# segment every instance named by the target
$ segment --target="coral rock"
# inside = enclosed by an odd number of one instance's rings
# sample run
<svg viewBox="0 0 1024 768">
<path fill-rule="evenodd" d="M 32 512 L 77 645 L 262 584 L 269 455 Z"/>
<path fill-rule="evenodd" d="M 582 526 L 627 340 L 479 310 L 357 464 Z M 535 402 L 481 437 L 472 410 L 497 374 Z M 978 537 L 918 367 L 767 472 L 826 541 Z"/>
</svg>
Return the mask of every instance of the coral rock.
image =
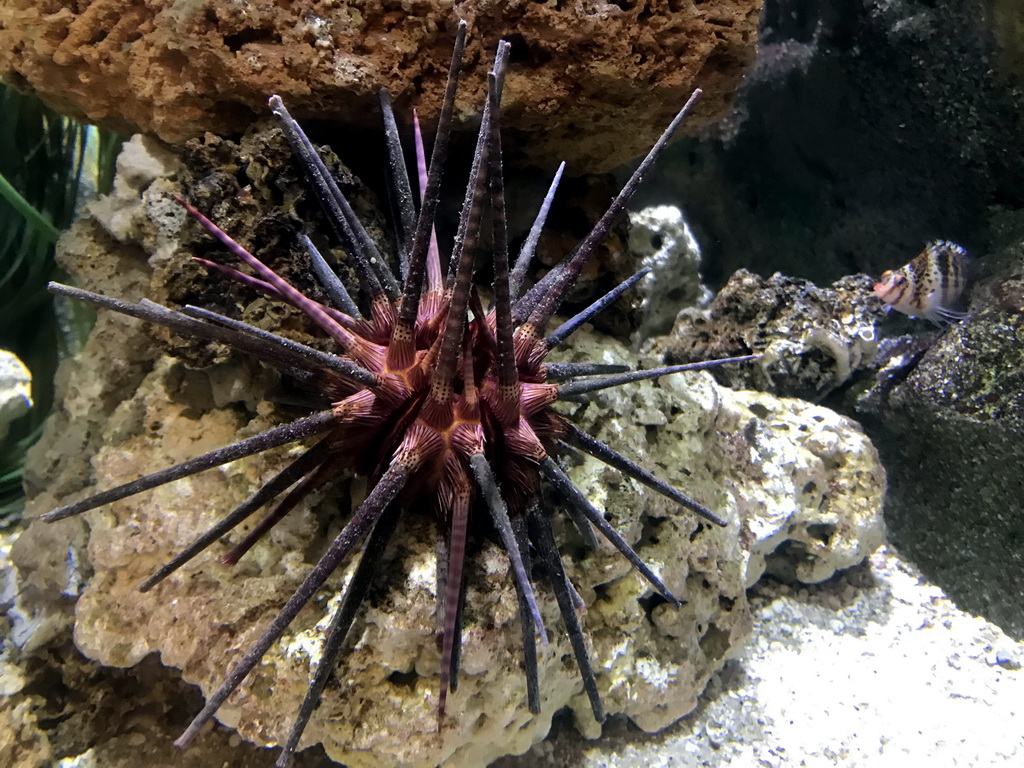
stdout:
<svg viewBox="0 0 1024 768">
<path fill-rule="evenodd" d="M 764 356 L 759 366 L 716 371 L 716 376 L 727 384 L 765 390 L 776 394 L 819 400 L 861 371 L 871 369 L 877 345 L 877 326 L 882 316 L 879 302 L 871 296 L 871 279 L 865 275 L 848 276 L 823 289 L 810 282 L 777 273 L 766 279 L 745 270 L 738 270 L 714 298 L 707 312 L 687 311 L 680 313 L 669 339 L 658 342 L 667 362 L 673 363 L 761 352 Z"/>
<path fill-rule="evenodd" d="M 769 551 L 790 540 L 779 556 L 796 578 L 821 579 L 861 558 L 879 539 L 883 475 L 873 450 L 854 423 L 804 403 L 724 389 L 702 372 L 600 393 L 578 419 L 581 425 L 727 518 L 728 528 L 714 528 L 593 460 L 581 461 L 567 471 L 686 605 L 677 610 L 658 598 L 609 545 L 586 551 L 569 525 L 558 531 L 569 577 L 580 595 L 599 688 L 606 707 L 650 731 L 663 728 L 692 710 L 707 682 L 750 628 L 745 588 L 759 575 Z M 526 709 L 516 600 L 506 558 L 495 545 L 481 541 L 469 563 L 461 684 L 449 701 L 446 729 L 436 732 L 437 647 L 432 520 L 407 516 L 386 556 L 389 562 L 348 638 L 349 648 L 306 731 L 304 745 L 320 742 L 332 758 L 351 766 L 482 765 L 503 754 L 523 752 L 547 734 L 554 711 L 569 705 L 585 735 L 599 734 L 575 668 L 563 661 L 570 651 L 549 595 L 540 591 L 552 643 L 539 651 L 542 714 L 533 717 Z M 344 514 L 366 492 L 362 482 L 345 483 L 300 505 L 234 568 L 219 564 L 216 550 L 205 553 L 145 595 L 134 589 L 141 579 L 271 474 L 285 458 L 283 449 L 224 466 L 88 513 L 67 531 L 89 537 L 81 562 L 89 583 L 75 605 L 74 638 L 80 650 L 100 664 L 142 670 L 153 653 L 208 693 L 305 575 Z M 34 459 L 73 470 L 74 478 L 53 472 L 64 501 L 85 483 L 103 489 L 255 432 L 284 417 L 276 383 L 255 361 L 215 357 L 193 368 L 189 355 L 177 359 L 136 322 L 102 314 L 85 354 L 65 367 L 62 407 Z M 63 240 L 62 262 L 84 286 L 115 295 L 158 294 L 191 243 L 173 241 L 182 221 L 165 215 L 160 193 L 169 182 L 158 179 L 119 188 L 118 219 L 130 235 L 110 249 L 111 231 L 86 218 Z M 336 573 L 218 714 L 219 720 L 256 744 L 274 743 L 287 731 L 321 653 L 322 634 L 352 565 Z M 38 551 L 65 553 L 52 542 L 63 526 L 36 523 L 16 543 L 19 580 L 47 584 L 57 579 L 53 564 Z M 582 331 L 562 353 L 564 361 L 636 362 L 617 341 Z M 68 596 L 39 586 L 31 611 L 59 615 Z M 54 492 L 36 487 L 31 512 L 42 512 L 54 506 Z M 153 685 L 132 688 L 142 711 Z"/>
<path fill-rule="evenodd" d="M 650 268 L 651 272 L 642 282 L 643 302 L 643 315 L 638 335 L 642 339 L 669 332 L 678 313 L 683 307 L 705 306 L 711 299 L 710 291 L 702 284 L 699 270 L 701 254 L 698 244 L 680 209 L 669 205 L 658 205 L 629 214 L 629 251 L 641 258 L 642 266 Z"/>
<path fill-rule="evenodd" d="M 0 350 L 0 442 L 5 438 L 10 424 L 23 415 L 32 407 L 31 384 L 31 373 L 16 355 L 5 350 Z"/>
<path fill-rule="evenodd" d="M 136 3 L 125 0 L 97 0 L 81 7 L 65 5 L 56 11 L 37 3 L 13 2 L 0 7 L 0 79 L 29 86 L 63 112 L 129 132 L 137 129 L 176 143 L 208 131 L 236 134 L 263 111 L 272 93 L 281 94 L 298 118 L 319 117 L 376 129 L 377 89 L 389 86 L 400 110 L 417 106 L 424 117 L 437 115 L 456 17 L 450 2 L 419 2 L 404 11 L 388 4 L 341 2 L 286 4 L 234 2 Z M 466 60 L 474 63 L 459 96 L 458 114 L 471 122 L 486 86 L 484 63 L 499 36 L 513 41 L 512 65 L 505 86 L 504 131 L 530 132 L 527 150 L 535 162 L 566 159 L 572 167 L 609 168 L 644 152 L 695 86 L 708 91 L 697 110 L 705 122 L 721 114 L 755 53 L 759 0 L 719 0 L 676 10 L 670 2 L 622 4 L 574 0 L 566 3 L 460 3 L 455 8 L 473 27 Z"/>
</svg>

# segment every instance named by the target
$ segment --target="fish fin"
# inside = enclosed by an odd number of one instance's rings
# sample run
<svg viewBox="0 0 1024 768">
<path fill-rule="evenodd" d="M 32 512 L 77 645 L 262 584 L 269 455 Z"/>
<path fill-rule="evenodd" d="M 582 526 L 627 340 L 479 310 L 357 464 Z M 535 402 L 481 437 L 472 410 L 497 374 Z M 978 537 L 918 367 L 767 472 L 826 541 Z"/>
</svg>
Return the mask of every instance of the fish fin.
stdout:
<svg viewBox="0 0 1024 768">
<path fill-rule="evenodd" d="M 928 310 L 924 315 L 927 319 L 937 326 L 942 327 L 970 318 L 973 314 L 965 311 L 959 311 L 938 305 Z"/>
</svg>

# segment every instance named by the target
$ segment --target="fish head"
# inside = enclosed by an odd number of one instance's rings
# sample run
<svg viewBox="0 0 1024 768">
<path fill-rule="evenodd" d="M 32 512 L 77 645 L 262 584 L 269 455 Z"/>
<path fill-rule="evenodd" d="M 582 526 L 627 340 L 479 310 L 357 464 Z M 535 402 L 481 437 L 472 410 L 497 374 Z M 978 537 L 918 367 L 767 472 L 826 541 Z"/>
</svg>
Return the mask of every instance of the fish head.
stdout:
<svg viewBox="0 0 1024 768">
<path fill-rule="evenodd" d="M 879 282 L 874 285 L 873 292 L 876 297 L 889 304 L 894 304 L 899 298 L 908 282 L 908 277 L 902 269 L 900 270 L 887 270 L 881 276 Z"/>
</svg>

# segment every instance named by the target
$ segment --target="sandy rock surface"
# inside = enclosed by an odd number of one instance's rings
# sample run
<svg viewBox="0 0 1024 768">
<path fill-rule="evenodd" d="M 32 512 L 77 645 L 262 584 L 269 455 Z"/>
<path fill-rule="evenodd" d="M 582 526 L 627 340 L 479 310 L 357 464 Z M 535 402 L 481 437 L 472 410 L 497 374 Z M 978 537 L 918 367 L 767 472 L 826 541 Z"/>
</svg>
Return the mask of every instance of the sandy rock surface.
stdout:
<svg viewBox="0 0 1024 768">
<path fill-rule="evenodd" d="M 886 546 L 860 565 L 816 586 L 787 585 L 768 579 L 749 592 L 755 627 L 734 658 L 716 675 L 694 714 L 657 735 L 641 734 L 621 721 L 606 727 L 602 741 L 583 743 L 567 728 L 523 756 L 499 761 L 491 768 L 654 768 L 685 765 L 743 768 L 766 766 L 770 768 L 844 766 L 1011 766 L 1024 758 L 1024 739 L 1017 727 L 1024 698 L 1024 647 L 989 622 L 962 610 L 897 553 Z"/>
</svg>

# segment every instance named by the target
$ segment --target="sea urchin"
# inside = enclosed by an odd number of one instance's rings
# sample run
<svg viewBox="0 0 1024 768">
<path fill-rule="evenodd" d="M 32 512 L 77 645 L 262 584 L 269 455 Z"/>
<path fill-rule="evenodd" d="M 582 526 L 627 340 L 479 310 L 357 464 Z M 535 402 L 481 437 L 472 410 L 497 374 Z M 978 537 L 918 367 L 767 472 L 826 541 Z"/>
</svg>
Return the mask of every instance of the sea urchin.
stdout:
<svg viewBox="0 0 1024 768">
<path fill-rule="evenodd" d="M 640 279 L 642 271 L 546 336 L 546 325 L 696 98 L 694 93 L 584 241 L 558 266 L 521 297 L 518 292 L 557 185 L 555 179 L 514 268 L 508 261 L 498 108 L 509 46 L 499 44 L 453 251 L 444 276 L 433 228 L 466 31 L 460 22 L 429 171 L 416 130 L 421 199 L 417 213 L 388 93 L 380 94 L 398 213 L 401 280 L 397 279 L 353 213 L 312 144 L 275 95 L 269 103 L 353 265 L 368 311 L 365 315 L 307 237 L 302 238 L 315 273 L 334 306 L 308 298 L 249 253 L 184 200 L 179 202 L 252 273 L 200 259 L 207 268 L 300 310 L 338 345 L 333 355 L 197 307 L 172 310 L 145 300 L 133 304 L 53 283 L 52 291 L 248 353 L 315 388 L 333 404 L 326 409 L 50 512 L 43 519 L 59 520 L 273 447 L 317 437 L 317 441 L 244 502 L 145 581 L 139 589 L 148 590 L 270 502 L 278 502 L 221 560 L 233 564 L 306 496 L 344 473 L 368 478 L 368 495 L 260 638 L 236 664 L 176 744 L 185 747 L 251 671 L 327 579 L 365 538 L 363 553 L 329 627 L 320 663 L 277 765 L 287 765 L 321 693 L 401 512 L 434 515 L 438 522 L 438 587 L 441 634 L 438 728 L 443 726 L 447 693 L 457 688 L 467 534 L 470 517 L 485 510 L 509 559 L 519 603 L 529 711 L 540 712 L 536 639 L 548 642 L 531 579 L 534 557 L 555 595 L 595 718 L 605 717 L 577 613 L 577 598 L 563 568 L 547 510 L 539 503 L 542 477 L 559 497 L 586 542 L 596 545 L 595 528 L 672 604 L 680 603 L 551 458 L 568 443 L 719 525 L 726 525 L 718 516 L 579 429 L 551 407 L 555 401 L 581 399 L 587 392 L 709 365 L 750 360 L 753 356 L 640 371 L 596 364 L 545 364 L 546 353 Z M 485 311 L 472 279 L 484 207 L 489 207 L 493 240 L 493 309 Z"/>
</svg>

